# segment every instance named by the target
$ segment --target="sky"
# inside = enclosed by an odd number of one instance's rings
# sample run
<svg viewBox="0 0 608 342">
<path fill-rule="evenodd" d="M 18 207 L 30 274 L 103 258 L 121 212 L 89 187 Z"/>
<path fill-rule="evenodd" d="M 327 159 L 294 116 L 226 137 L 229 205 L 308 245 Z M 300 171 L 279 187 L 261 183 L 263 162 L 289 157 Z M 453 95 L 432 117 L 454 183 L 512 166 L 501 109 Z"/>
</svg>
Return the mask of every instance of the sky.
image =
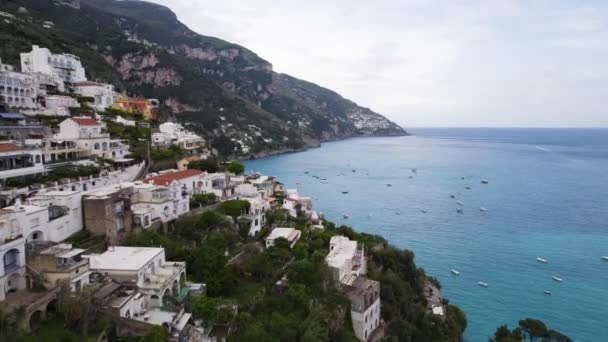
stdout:
<svg viewBox="0 0 608 342">
<path fill-rule="evenodd" d="M 608 1 L 531 0 L 291 0 L 151 0 L 171 8 L 182 22 L 198 33 L 218 37 L 248 48 L 273 64 L 274 70 L 313 82 L 331 89 L 365 107 L 369 107 L 406 127 L 435 126 L 484 127 L 608 127 Z"/>
</svg>

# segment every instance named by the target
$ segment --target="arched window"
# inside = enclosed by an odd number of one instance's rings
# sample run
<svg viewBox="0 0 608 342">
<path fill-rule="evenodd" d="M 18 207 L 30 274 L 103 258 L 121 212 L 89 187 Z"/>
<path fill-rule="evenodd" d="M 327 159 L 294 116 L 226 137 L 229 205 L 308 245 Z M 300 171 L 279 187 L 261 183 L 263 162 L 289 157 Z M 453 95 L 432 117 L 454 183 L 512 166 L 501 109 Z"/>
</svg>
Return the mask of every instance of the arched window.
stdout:
<svg viewBox="0 0 608 342">
<path fill-rule="evenodd" d="M 35 158 L 35 163 L 38 164 L 41 162 L 41 158 L 40 155 L 36 155 Z"/>
<path fill-rule="evenodd" d="M 100 144 L 99 143 L 95 143 L 94 148 L 95 150 L 99 150 L 100 148 Z"/>
</svg>

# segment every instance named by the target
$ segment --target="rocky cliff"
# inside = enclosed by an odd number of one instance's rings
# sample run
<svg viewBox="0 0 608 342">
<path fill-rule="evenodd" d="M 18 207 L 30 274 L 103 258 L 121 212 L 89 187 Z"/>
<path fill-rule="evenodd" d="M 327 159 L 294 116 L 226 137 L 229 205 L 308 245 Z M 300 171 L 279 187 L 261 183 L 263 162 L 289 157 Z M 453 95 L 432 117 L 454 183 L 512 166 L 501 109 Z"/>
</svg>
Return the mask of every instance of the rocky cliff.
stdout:
<svg viewBox="0 0 608 342">
<path fill-rule="evenodd" d="M 25 52 L 28 44 L 37 44 L 49 47 L 53 50 L 70 52 L 81 56 L 89 78 L 110 82 L 131 93 L 161 100 L 161 118 L 174 117 L 188 121 L 226 154 L 239 154 L 243 152 L 257 154 L 315 146 L 321 141 L 360 136 L 389 136 L 406 134 L 402 128 L 370 109 L 361 107 L 328 89 L 287 75 L 274 72 L 271 64 L 246 48 L 212 37 L 200 35 L 181 23 L 169 8 L 141 1 L 93 0 L 70 1 L 44 0 L 8 0 L 0 3 L 1 10 L 17 14 L 18 19 L 0 24 L 0 43 L 9 44 L 12 48 L 0 47 L 0 56 L 5 60 L 15 59 L 17 46 Z M 40 28 L 41 21 L 52 21 L 56 24 L 52 30 Z"/>
</svg>

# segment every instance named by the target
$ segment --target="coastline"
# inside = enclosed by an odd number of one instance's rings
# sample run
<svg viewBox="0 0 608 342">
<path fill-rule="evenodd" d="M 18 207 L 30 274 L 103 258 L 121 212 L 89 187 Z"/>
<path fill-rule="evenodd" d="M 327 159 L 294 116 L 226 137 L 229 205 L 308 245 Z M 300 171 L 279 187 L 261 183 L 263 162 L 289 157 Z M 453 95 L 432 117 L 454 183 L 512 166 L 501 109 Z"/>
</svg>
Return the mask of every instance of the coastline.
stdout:
<svg viewBox="0 0 608 342">
<path fill-rule="evenodd" d="M 357 135 L 342 137 L 338 137 L 331 139 L 316 140 L 317 144 L 308 145 L 300 148 L 289 148 L 274 150 L 264 151 L 253 154 L 247 157 L 240 157 L 236 159 L 241 161 L 262 159 L 273 156 L 303 152 L 308 150 L 322 147 L 323 142 L 324 143 L 342 141 L 358 138 L 389 138 L 394 137 L 415 136 L 404 129 L 405 134 L 395 134 L 371 135 L 367 134 Z"/>
</svg>

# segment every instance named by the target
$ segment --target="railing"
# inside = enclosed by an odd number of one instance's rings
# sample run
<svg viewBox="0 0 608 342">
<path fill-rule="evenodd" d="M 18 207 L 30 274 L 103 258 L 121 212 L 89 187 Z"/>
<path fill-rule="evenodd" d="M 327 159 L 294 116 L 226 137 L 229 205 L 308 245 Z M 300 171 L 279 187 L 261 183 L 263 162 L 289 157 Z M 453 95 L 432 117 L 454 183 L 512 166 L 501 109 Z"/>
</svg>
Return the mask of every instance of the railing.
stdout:
<svg viewBox="0 0 608 342">
<path fill-rule="evenodd" d="M 5 238 L 3 239 L 0 238 L 0 244 L 8 243 L 19 239 L 23 237 L 23 234 L 21 234 L 14 236 Z"/>
</svg>

